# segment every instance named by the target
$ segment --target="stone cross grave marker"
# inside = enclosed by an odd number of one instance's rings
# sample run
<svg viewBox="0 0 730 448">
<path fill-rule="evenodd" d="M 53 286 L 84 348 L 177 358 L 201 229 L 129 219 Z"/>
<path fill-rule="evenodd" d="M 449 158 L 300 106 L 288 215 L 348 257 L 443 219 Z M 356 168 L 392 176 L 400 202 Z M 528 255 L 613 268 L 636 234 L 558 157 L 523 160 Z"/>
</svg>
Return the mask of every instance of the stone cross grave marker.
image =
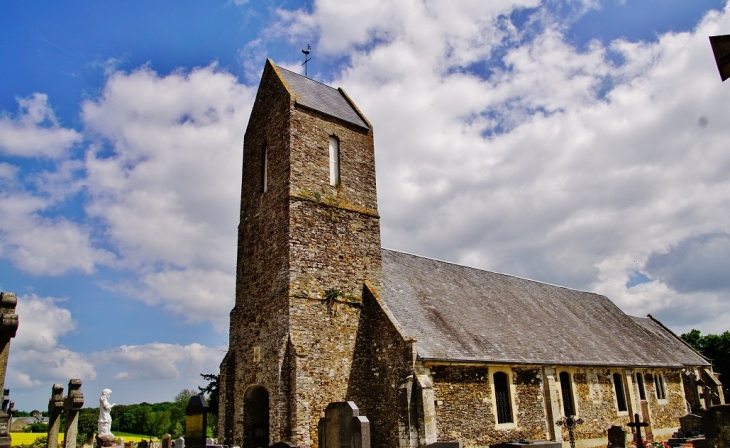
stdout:
<svg viewBox="0 0 730 448">
<path fill-rule="evenodd" d="M 637 448 L 643 447 L 643 441 L 641 435 L 641 428 L 649 426 L 649 423 L 645 422 L 640 422 L 638 412 L 634 417 L 635 421 L 627 424 L 627 426 L 632 428 L 636 428 L 635 441 Z"/>
<path fill-rule="evenodd" d="M 49 412 L 48 435 L 46 448 L 57 448 L 58 444 L 58 437 L 60 425 L 60 418 L 64 408 L 63 385 L 59 384 L 54 384 L 52 387 L 52 396 L 49 401 L 48 414 Z"/>
<path fill-rule="evenodd" d="M 64 434 L 64 448 L 76 448 L 78 423 L 78 414 L 82 408 L 84 403 L 83 393 L 80 391 L 82 383 L 80 379 L 70 379 L 68 386 L 68 394 L 64 402 L 64 406 L 63 410 L 66 415 L 65 429 Z"/>
<path fill-rule="evenodd" d="M 4 386 L 5 378 L 10 346 L 10 340 L 15 337 L 18 326 L 18 317 L 15 313 L 15 309 L 17 302 L 17 297 L 15 293 L 0 292 L 0 389 L 5 391 Z M 4 401 L 0 415 L 0 448 L 10 448 L 11 444 L 11 439 L 9 433 L 9 428 L 12 417 L 12 406 L 10 406 L 11 411 L 8 411 Z"/>
<path fill-rule="evenodd" d="M 9 432 L 10 424 L 12 420 L 12 415 L 15 411 L 14 406 L 14 402 L 9 400 L 9 389 L 3 389 L 2 405 L 2 409 L 0 412 L 0 448 L 10 448 L 12 443 Z"/>
</svg>

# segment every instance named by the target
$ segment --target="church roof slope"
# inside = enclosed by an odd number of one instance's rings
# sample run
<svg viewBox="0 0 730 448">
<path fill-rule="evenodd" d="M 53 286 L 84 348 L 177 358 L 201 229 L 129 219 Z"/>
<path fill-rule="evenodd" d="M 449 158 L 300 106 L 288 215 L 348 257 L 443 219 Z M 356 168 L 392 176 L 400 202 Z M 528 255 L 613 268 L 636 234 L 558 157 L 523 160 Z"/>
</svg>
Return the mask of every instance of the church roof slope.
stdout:
<svg viewBox="0 0 730 448">
<path fill-rule="evenodd" d="M 641 326 L 646 330 L 654 335 L 657 339 L 661 341 L 662 346 L 673 354 L 675 358 L 679 359 L 684 365 L 706 365 L 711 363 L 707 359 L 693 349 L 678 336 L 658 321 L 653 316 L 649 315 L 649 317 L 636 317 L 632 316 L 633 321 Z"/>
<path fill-rule="evenodd" d="M 281 75 L 288 88 L 289 92 L 294 96 L 296 103 L 307 108 L 312 109 L 325 114 L 366 129 L 370 128 L 369 124 L 365 121 L 346 95 L 341 89 L 336 89 L 303 76 L 288 70 L 281 67 L 276 68 Z"/>
<path fill-rule="evenodd" d="M 485 362 L 489 363 L 657 367 L 681 367 L 685 365 L 709 365 L 702 357 L 693 357 L 684 351 L 677 352 L 673 345 L 665 346 L 665 339 L 624 313 L 604 296 L 463 266 L 404 253 L 382 249 L 384 288 L 382 298 L 407 335 L 415 338 L 419 357 L 425 360 L 455 362 Z"/>
</svg>

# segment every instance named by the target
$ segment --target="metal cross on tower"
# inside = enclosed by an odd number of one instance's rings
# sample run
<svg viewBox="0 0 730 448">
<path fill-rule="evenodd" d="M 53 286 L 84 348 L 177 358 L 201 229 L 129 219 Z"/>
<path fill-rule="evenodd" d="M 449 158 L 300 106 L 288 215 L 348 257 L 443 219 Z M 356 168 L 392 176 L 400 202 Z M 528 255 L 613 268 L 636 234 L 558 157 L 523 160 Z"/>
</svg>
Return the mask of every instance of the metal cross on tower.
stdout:
<svg viewBox="0 0 730 448">
<path fill-rule="evenodd" d="M 307 63 L 313 59 L 308 57 L 308 56 L 311 51 L 311 47 L 308 43 L 307 49 L 303 49 L 302 52 L 304 55 L 305 61 L 300 65 L 304 66 L 305 70 L 305 77 L 308 77 L 307 68 Z"/>
</svg>

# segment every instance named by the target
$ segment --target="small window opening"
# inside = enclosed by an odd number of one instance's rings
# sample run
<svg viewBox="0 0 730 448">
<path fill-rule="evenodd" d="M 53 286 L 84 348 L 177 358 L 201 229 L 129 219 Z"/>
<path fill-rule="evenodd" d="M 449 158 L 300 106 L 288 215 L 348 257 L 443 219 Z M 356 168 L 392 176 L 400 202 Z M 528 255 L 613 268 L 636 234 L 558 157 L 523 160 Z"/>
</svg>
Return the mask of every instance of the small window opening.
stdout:
<svg viewBox="0 0 730 448">
<path fill-rule="evenodd" d="M 508 376 L 503 372 L 496 372 L 493 376 L 497 414 L 497 424 L 508 423 L 513 423 L 510 396 L 509 391 Z"/>
<path fill-rule="evenodd" d="M 564 416 L 568 417 L 576 415 L 575 410 L 571 382 L 570 374 L 567 372 L 561 372 L 559 376 L 560 380 L 563 403 Z"/>
<path fill-rule="evenodd" d="M 261 157 L 262 161 L 261 166 L 261 189 L 262 193 L 266 193 L 268 186 L 268 154 L 266 145 L 262 146 Z"/>
<path fill-rule="evenodd" d="M 666 392 L 664 379 L 662 375 L 658 373 L 654 375 L 654 382 L 656 393 L 657 399 L 662 400 L 666 399 Z"/>
<path fill-rule="evenodd" d="M 620 374 L 614 372 L 613 379 L 617 403 L 618 411 L 626 411 L 628 410 L 626 402 L 625 397 L 624 389 L 622 379 Z"/>
<path fill-rule="evenodd" d="M 334 186 L 338 186 L 340 183 L 340 156 L 339 141 L 336 136 L 331 136 L 329 140 L 329 156 L 330 178 L 330 185 Z"/>
<path fill-rule="evenodd" d="M 637 372 L 636 375 L 636 380 L 639 393 L 639 396 L 641 400 L 646 400 L 646 395 L 645 388 L 644 379 L 642 374 Z"/>
</svg>

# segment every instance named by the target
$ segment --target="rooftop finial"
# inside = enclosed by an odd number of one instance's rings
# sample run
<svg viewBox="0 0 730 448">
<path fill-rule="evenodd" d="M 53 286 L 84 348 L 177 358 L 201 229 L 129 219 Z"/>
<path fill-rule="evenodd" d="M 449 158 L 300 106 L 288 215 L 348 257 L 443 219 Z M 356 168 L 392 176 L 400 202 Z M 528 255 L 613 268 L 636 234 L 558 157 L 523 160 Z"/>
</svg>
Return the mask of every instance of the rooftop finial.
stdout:
<svg viewBox="0 0 730 448">
<path fill-rule="evenodd" d="M 313 59 L 308 57 L 308 56 L 311 51 L 311 47 L 308 43 L 307 49 L 303 49 L 302 52 L 304 53 L 304 57 L 305 59 L 302 65 L 305 67 L 305 77 L 308 77 L 307 68 L 307 63 Z"/>
</svg>

